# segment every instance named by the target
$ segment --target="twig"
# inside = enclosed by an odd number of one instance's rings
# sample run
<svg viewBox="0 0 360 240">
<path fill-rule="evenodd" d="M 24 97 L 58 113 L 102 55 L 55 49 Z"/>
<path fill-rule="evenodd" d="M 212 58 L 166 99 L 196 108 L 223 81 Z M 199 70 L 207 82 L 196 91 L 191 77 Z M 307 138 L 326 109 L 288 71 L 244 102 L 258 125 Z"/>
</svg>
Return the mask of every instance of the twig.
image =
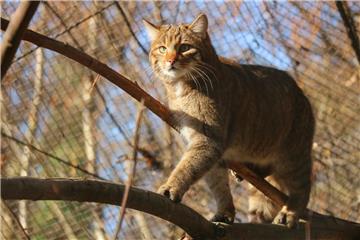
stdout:
<svg viewBox="0 0 360 240">
<path fill-rule="evenodd" d="M 89 92 L 91 93 L 93 89 L 97 82 L 101 77 L 99 74 L 97 74 L 90 88 Z"/>
<path fill-rule="evenodd" d="M 31 144 L 29 144 L 7 134 L 3 132 L 1 132 L 1 136 L 9 139 L 21 145 L 29 147 L 31 149 L 43 154 L 56 160 L 65 165 L 69 166 L 78 170 L 86 174 L 102 180 L 107 180 L 94 173 L 88 171 L 82 168 L 77 165 L 75 165 L 52 154 L 42 150 L 38 148 Z"/>
<path fill-rule="evenodd" d="M 49 2 L 45 1 L 44 2 L 45 7 L 47 7 L 54 16 L 60 21 L 61 25 L 62 25 L 66 28 L 64 29 L 68 29 L 68 27 L 67 27 L 65 22 L 62 18 L 55 10 L 50 4 Z M 80 46 L 80 44 L 76 39 L 71 33 L 71 29 L 69 29 L 68 32 L 70 37 L 75 44 L 76 46 Z"/>
<path fill-rule="evenodd" d="M 133 143 L 133 150 L 132 154 L 133 166 L 131 172 L 129 173 L 128 180 L 125 186 L 125 191 L 122 200 L 120 215 L 120 219 L 114 236 L 114 240 L 116 240 L 118 235 L 119 235 L 126 210 L 126 206 L 130 189 L 130 188 L 132 184 L 136 169 L 137 158 L 137 154 L 139 138 L 139 133 L 141 120 L 145 109 L 143 104 L 143 100 L 142 99 L 140 103 L 138 106 L 138 113 L 136 119 L 136 124 Z"/>
<path fill-rule="evenodd" d="M 114 3 L 111 3 L 99 9 L 99 10 L 84 18 L 70 26 L 63 31 L 55 35 L 53 38 L 55 38 L 55 39 L 69 32 L 74 28 L 78 27 L 81 24 L 85 22 L 95 16 L 101 13 L 108 8 L 112 6 L 113 6 Z M 39 46 L 18 57 L 14 60 L 14 62 L 18 61 L 23 58 L 34 52 Z M 1 24 L 3 24 L 2 22 Z"/>
<path fill-rule="evenodd" d="M 26 231 L 20 222 L 16 215 L 12 210 L 7 204 L 6 202 L 2 200 L 2 202 L 7 209 L 9 211 L 13 218 L 16 222 L 23 233 L 26 239 L 30 240 L 30 238 Z"/>
<path fill-rule="evenodd" d="M 118 1 L 114 1 L 115 5 L 119 11 L 123 18 L 127 27 L 137 43 L 142 50 L 145 55 L 148 55 L 148 51 L 145 48 L 141 43 L 137 37 L 131 26 L 131 25 L 123 9 Z"/>
<path fill-rule="evenodd" d="M 1 44 L 1 80 L 5 76 L 7 71 L 11 64 L 16 52 L 18 48 L 23 35 L 35 12 L 39 4 L 39 1 L 25 1 L 21 2 L 19 6 L 11 18 L 9 25 L 3 37 L 3 40 Z"/>
</svg>

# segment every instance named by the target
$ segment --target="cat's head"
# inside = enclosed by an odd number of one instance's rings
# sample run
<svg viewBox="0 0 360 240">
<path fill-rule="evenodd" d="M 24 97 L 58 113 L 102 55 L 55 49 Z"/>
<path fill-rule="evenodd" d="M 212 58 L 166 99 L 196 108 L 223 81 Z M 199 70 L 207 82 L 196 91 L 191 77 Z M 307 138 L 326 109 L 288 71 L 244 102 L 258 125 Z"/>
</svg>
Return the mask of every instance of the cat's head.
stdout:
<svg viewBox="0 0 360 240">
<path fill-rule="evenodd" d="M 201 14 L 190 24 L 168 25 L 157 26 L 145 20 L 144 21 L 148 34 L 152 42 L 149 57 L 151 65 L 156 75 L 168 82 L 176 81 L 176 80 L 190 78 L 190 74 L 196 72 L 196 69 L 203 63 L 204 53 L 209 51 L 209 43 L 208 34 L 207 36 L 208 21 L 205 14 Z"/>
</svg>

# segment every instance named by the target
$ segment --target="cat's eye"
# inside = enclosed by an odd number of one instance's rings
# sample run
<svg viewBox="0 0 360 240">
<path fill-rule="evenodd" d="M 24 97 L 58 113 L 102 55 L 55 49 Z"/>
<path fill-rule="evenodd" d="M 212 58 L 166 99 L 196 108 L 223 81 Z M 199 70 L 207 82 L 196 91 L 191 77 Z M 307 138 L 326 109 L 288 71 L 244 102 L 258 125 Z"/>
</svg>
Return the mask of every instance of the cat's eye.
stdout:
<svg viewBox="0 0 360 240">
<path fill-rule="evenodd" d="M 159 46 L 159 52 L 163 54 L 166 52 L 167 48 L 165 46 L 161 46 L 160 48 Z"/>
<path fill-rule="evenodd" d="M 180 53 L 181 52 L 185 52 L 191 49 L 192 48 L 191 45 L 187 44 L 181 44 L 179 48 Z"/>
</svg>

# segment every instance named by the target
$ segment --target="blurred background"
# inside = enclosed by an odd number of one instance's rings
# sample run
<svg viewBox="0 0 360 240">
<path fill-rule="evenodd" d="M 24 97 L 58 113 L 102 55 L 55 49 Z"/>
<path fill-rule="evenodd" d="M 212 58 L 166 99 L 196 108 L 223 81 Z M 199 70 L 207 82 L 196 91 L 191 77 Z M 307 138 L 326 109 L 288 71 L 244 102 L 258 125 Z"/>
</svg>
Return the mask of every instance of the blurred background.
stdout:
<svg viewBox="0 0 360 240">
<path fill-rule="evenodd" d="M 185 22 L 189 23 L 202 11 L 209 17 L 209 33 L 218 54 L 248 64 L 258 64 L 275 67 L 290 72 L 310 99 L 316 115 L 317 125 L 314 146 L 314 163 L 313 186 L 309 208 L 316 211 L 352 221 L 360 222 L 360 73 L 359 62 L 335 2 L 231 2 L 217 1 L 213 2 L 191 1 L 164 2 L 62 2 L 41 2 L 29 26 L 32 30 L 66 43 L 92 56 L 137 83 L 154 97 L 166 104 L 165 92 L 160 82 L 153 75 L 149 66 L 147 52 L 150 44 L 142 22 L 143 17 L 157 24 Z M 3 177 L 18 176 L 84 178 L 100 178 L 120 183 L 126 182 L 131 166 L 131 157 L 137 107 L 137 103 L 123 91 L 105 79 L 99 79 L 93 87 L 96 75 L 88 69 L 56 53 L 39 48 L 27 42 L 22 42 L 11 67 L 1 84 L 1 173 Z M 25 239 L 16 217 L 32 239 L 112 239 L 119 220 L 119 207 L 98 204 L 54 201 L 2 201 L 1 206 L 1 239 Z M 150 111 L 146 111 L 141 127 L 140 150 L 134 183 L 139 188 L 154 191 L 164 182 L 178 161 L 184 149 L 184 140 Z M 137 211 L 127 210 L 119 239 L 175 239 L 181 231 L 170 223 Z M 209 219 L 215 211 L 214 201 L 203 181 L 199 181 L 185 195 L 183 202 Z M 232 177 L 231 184 L 237 211 L 236 222 L 246 222 L 247 200 L 247 182 L 237 183 Z M 360 22 L 360 4 L 356 1 L 343 3 L 347 10 L 347 15 L 359 36 Z M 19 1 L 3 1 L 1 5 L 1 15 L 8 20 L 18 5 Z"/>
</svg>

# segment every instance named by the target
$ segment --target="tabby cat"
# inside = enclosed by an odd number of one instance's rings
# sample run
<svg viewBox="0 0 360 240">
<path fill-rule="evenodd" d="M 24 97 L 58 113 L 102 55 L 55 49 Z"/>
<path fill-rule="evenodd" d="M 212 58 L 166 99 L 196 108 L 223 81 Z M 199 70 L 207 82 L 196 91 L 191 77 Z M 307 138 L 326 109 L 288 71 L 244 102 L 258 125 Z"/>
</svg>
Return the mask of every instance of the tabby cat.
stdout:
<svg viewBox="0 0 360 240">
<path fill-rule="evenodd" d="M 158 26 L 143 20 L 152 42 L 149 57 L 154 73 L 163 83 L 167 91 L 169 106 L 177 126 L 183 136 L 188 142 L 186 151 L 165 184 L 157 191 L 174 201 L 179 201 L 190 186 L 203 176 L 215 198 L 217 205 L 217 212 L 212 220 L 233 223 L 235 211 L 228 181 L 227 161 L 235 161 L 251 164 L 260 169 L 271 169 L 271 174 L 267 179 L 281 190 L 288 194 L 290 200 L 281 208 L 276 206 L 262 194 L 254 189 L 249 199 L 249 217 L 252 222 L 272 222 L 292 227 L 308 203 L 310 190 L 311 152 L 314 129 L 314 119 L 310 103 L 293 79 L 285 72 L 268 67 L 252 65 L 242 65 L 218 56 L 212 45 L 207 31 L 208 21 L 206 15 L 200 14 L 191 24 L 169 25 Z"/>
</svg>

